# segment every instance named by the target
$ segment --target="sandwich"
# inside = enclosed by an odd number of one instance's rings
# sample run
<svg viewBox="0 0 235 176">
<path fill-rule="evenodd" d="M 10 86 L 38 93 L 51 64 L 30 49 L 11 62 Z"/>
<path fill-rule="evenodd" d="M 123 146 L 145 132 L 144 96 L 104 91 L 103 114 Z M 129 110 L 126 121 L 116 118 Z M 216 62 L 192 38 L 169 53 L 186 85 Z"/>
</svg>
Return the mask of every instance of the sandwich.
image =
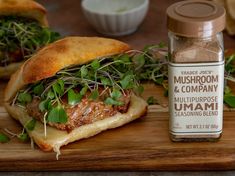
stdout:
<svg viewBox="0 0 235 176">
<path fill-rule="evenodd" d="M 9 78 L 11 74 L 15 72 L 18 67 L 23 63 L 23 61 L 29 58 L 38 50 L 45 45 L 54 41 L 60 37 L 58 33 L 54 32 L 48 28 L 48 24 L 46 16 L 46 11 L 44 7 L 36 2 L 32 0 L 0 0 L 0 78 Z"/>
<path fill-rule="evenodd" d="M 4 99 L 5 108 L 12 117 L 20 122 L 28 133 L 31 139 L 44 151 L 49 151 L 53 150 L 59 154 L 60 147 L 81 139 L 90 137 L 108 129 L 119 127 L 140 117 L 146 113 L 147 103 L 143 100 L 139 94 L 141 86 L 138 79 L 135 75 L 139 68 L 138 63 L 126 53 L 130 48 L 127 44 L 113 39 L 94 37 L 67 37 L 48 45 L 40 50 L 22 65 L 12 76 L 6 88 Z"/>
</svg>

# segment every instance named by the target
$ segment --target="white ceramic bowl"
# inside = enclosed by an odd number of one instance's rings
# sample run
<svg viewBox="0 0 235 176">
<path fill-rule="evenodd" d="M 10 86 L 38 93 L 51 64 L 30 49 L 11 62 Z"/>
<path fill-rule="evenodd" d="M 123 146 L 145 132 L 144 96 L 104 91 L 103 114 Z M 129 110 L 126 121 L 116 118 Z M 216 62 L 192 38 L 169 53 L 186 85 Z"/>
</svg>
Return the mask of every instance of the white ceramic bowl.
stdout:
<svg viewBox="0 0 235 176">
<path fill-rule="evenodd" d="M 99 32 L 103 34 L 113 36 L 117 36 L 126 35 L 134 32 L 138 27 L 141 23 L 145 17 L 148 10 L 149 0 L 82 0 L 82 8 L 85 15 L 90 24 Z"/>
</svg>

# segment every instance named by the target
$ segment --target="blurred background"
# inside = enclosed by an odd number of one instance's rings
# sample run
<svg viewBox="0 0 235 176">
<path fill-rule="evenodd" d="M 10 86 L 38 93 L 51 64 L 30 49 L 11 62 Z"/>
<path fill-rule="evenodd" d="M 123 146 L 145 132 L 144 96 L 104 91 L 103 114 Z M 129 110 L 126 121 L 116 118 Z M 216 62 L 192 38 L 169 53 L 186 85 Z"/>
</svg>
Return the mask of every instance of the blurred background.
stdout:
<svg viewBox="0 0 235 176">
<path fill-rule="evenodd" d="M 50 26 L 54 29 L 59 32 L 64 36 L 70 35 L 87 36 L 104 36 L 96 31 L 88 22 L 85 16 L 82 12 L 81 5 L 82 0 L 38 0 L 38 2 L 42 4 L 47 8 L 48 12 L 48 18 Z M 161 42 L 167 42 L 166 14 L 165 12 L 168 6 L 174 3 L 179 1 L 175 0 L 149 0 L 149 8 L 146 16 L 144 20 L 137 30 L 137 31 L 129 35 L 118 37 L 112 37 L 123 41 L 129 43 L 132 47 L 136 49 L 142 49 L 145 45 L 154 44 Z M 235 37 L 230 35 L 226 32 L 224 32 L 225 48 L 235 48 Z M 235 0 L 226 0 L 232 4 L 226 5 L 230 7 L 230 14 L 233 7 L 235 13 Z M 234 27 L 234 35 L 235 33 L 235 18 L 232 22 L 230 18 L 230 29 Z M 222 4 L 224 0 L 215 0 Z"/>
<path fill-rule="evenodd" d="M 56 31 L 62 34 L 62 36 L 74 35 L 79 36 L 99 36 L 104 37 L 105 35 L 99 33 L 90 25 L 82 12 L 81 5 L 82 0 L 36 0 L 44 6 L 45 6 L 48 12 L 48 18 L 50 26 Z M 166 11 L 167 7 L 176 2 L 179 2 L 176 0 L 149 0 L 149 8 L 147 12 L 146 16 L 144 20 L 139 27 L 135 32 L 129 35 L 118 37 L 111 37 L 121 40 L 130 44 L 133 48 L 140 49 L 146 45 L 155 44 L 161 42 L 167 42 Z M 67 173 L 64 172 L 52 173 L 43 172 L 39 173 L 2 173 L 2 175 L 14 176 L 17 175 L 25 175 L 29 176 L 34 175 L 42 176 L 47 175 L 59 175 L 63 176 L 68 175 L 72 176 L 79 175 L 85 175 L 89 176 L 94 175 L 110 175 L 119 176 L 123 175 L 128 176 L 140 176 L 144 175 L 155 176 L 169 176 L 173 175 L 178 176 L 184 176 L 188 175 L 193 176 L 218 176 L 223 175 L 230 176 L 235 175 L 235 171 L 225 171 L 223 172 L 156 172 L 119 172 L 113 173 L 105 172 L 99 172 L 77 173 L 73 172 Z M 235 0 L 227 0 L 225 1 L 230 4 L 224 4 L 225 0 L 215 0 L 224 5 L 228 9 L 227 18 L 227 31 L 224 32 L 225 48 L 231 48 L 235 49 L 235 37 L 233 36 L 235 33 Z"/>
</svg>

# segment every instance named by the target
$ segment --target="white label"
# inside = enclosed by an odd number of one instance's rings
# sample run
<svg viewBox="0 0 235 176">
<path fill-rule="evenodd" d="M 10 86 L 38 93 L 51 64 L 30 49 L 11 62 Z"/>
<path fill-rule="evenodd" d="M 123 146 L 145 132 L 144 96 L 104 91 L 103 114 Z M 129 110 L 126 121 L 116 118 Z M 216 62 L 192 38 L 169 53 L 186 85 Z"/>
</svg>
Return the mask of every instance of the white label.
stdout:
<svg viewBox="0 0 235 176">
<path fill-rule="evenodd" d="M 175 64 L 171 63 L 168 65 L 169 75 L 169 99 L 170 121 L 170 129 L 172 134 L 177 135 L 190 135 L 195 134 L 199 135 L 216 134 L 220 134 L 222 131 L 223 111 L 224 67 L 224 62 L 217 63 L 195 64 Z"/>
</svg>

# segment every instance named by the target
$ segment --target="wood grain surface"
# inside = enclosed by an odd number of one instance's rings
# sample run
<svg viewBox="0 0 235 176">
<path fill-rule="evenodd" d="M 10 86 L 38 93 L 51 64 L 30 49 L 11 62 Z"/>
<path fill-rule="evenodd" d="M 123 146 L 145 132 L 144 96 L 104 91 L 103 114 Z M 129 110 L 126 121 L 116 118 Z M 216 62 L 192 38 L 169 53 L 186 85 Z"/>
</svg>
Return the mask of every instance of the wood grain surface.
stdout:
<svg viewBox="0 0 235 176">
<path fill-rule="evenodd" d="M 9 143 L 4 144 L 0 144 L 0 171 L 40 171 L 61 170 L 65 171 L 78 170 L 179 170 L 220 170 L 235 169 L 235 112 L 225 107 L 224 120 L 224 130 L 222 138 L 219 142 L 185 143 L 174 143 L 169 140 L 168 129 L 168 117 L 167 100 L 164 96 L 161 88 L 151 84 L 147 84 L 145 90 L 144 97 L 153 96 L 157 98 L 162 106 L 158 105 L 149 106 L 147 115 L 133 122 L 122 127 L 104 132 L 94 137 L 76 142 L 62 148 L 62 154 L 57 162 L 56 160 L 55 153 L 45 153 L 36 148 L 31 150 L 30 143 L 23 143 L 16 139 L 12 139 Z M 37 0 L 48 8 L 48 16 L 51 27 L 58 31 L 64 35 L 95 36 L 103 36 L 98 33 L 89 25 L 81 11 L 80 0 Z M 136 32 L 131 35 L 116 38 L 130 44 L 135 48 L 141 49 L 147 44 L 154 44 L 163 41 L 167 42 L 166 18 L 165 11 L 168 6 L 178 0 L 150 0 L 150 8 L 145 20 Z M 3 97 L 3 90 L 6 84 L 3 80 L 0 84 L 0 128 L 6 128 L 17 133 L 21 132 L 22 129 L 18 123 L 10 118 L 2 105 Z M 225 31 L 224 35 L 225 41 L 225 48 L 235 48 L 234 37 L 229 37 Z"/>
<path fill-rule="evenodd" d="M 30 142 L 26 143 L 22 143 L 17 139 L 13 139 L 8 143 L 4 144 L 0 144 L 0 171 L 37 171 L 62 170 L 66 171 L 73 170 L 218 170 L 235 169 L 235 123 L 234 112 L 225 107 L 224 120 L 224 130 L 222 138 L 219 142 L 209 142 L 175 143 L 170 141 L 168 133 L 168 118 L 167 99 L 163 96 L 163 92 L 162 88 L 153 84 L 145 84 L 145 93 L 142 95 L 145 99 L 151 95 L 158 99 L 161 105 L 155 105 L 149 106 L 147 115 L 131 123 L 119 128 L 103 132 L 91 138 L 82 140 L 68 145 L 61 149 L 62 154 L 57 162 L 55 153 L 51 152 L 41 152 L 35 145 L 35 149 L 31 149 Z M 0 82 L 0 129 L 6 128 L 16 133 L 20 133 L 22 129 L 18 123 L 10 118 L 2 105 L 2 99 L 5 83 Z"/>
</svg>

